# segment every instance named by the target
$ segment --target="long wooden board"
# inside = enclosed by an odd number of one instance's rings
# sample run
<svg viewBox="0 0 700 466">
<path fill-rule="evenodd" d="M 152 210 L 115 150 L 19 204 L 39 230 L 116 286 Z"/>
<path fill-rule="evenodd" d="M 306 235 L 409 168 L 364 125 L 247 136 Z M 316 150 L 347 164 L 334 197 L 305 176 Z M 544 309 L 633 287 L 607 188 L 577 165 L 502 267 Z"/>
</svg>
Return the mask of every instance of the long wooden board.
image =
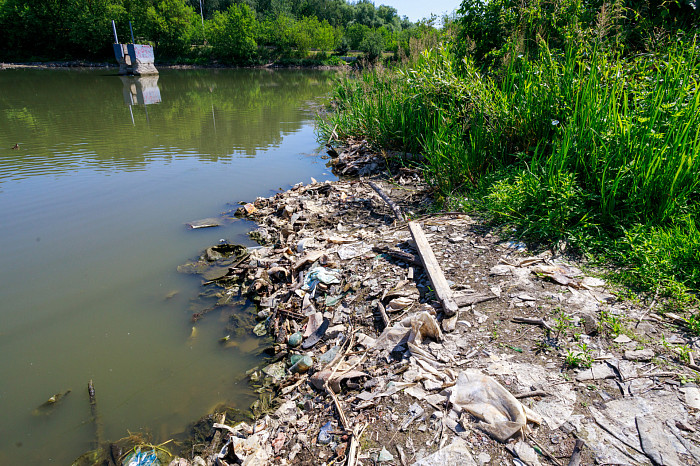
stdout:
<svg viewBox="0 0 700 466">
<path fill-rule="evenodd" d="M 442 306 L 446 316 L 450 317 L 455 315 L 459 309 L 453 298 L 453 294 L 439 265 L 432 249 L 421 227 L 418 223 L 412 221 L 407 224 L 416 244 L 421 261 L 432 285 L 436 295 Z"/>
</svg>

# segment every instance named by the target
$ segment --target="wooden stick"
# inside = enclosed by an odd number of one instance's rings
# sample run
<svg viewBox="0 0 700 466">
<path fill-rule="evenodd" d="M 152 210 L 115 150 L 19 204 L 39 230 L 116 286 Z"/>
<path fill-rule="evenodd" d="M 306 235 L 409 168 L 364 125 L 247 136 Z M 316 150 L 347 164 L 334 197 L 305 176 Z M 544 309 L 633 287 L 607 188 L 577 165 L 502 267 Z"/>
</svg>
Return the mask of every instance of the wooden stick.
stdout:
<svg viewBox="0 0 700 466">
<path fill-rule="evenodd" d="M 390 320 L 383 305 L 380 300 L 378 303 L 377 307 L 383 323 L 383 327 L 382 330 L 383 330 L 388 327 L 389 327 L 390 321 Z"/>
<path fill-rule="evenodd" d="M 583 440 L 577 439 L 571 456 L 569 461 L 568 466 L 579 466 L 581 459 L 581 450 L 584 444 Z"/>
<path fill-rule="evenodd" d="M 385 202 L 392 210 L 396 219 L 400 222 L 404 222 L 405 218 L 398 205 L 393 202 L 383 191 L 378 185 L 371 181 L 365 181 Z"/>
<path fill-rule="evenodd" d="M 91 378 L 88 383 L 88 391 L 91 414 L 95 433 L 95 439 L 96 449 L 98 449 L 102 443 L 103 435 L 103 429 L 101 421 L 98 414 L 96 401 L 96 397 L 94 385 Z"/>
<path fill-rule="evenodd" d="M 615 438 L 629 448 L 646 457 L 646 454 L 638 448 L 633 445 L 626 439 L 622 437 L 616 433 L 608 426 L 604 425 L 594 414 L 594 422 L 609 434 Z"/>
<path fill-rule="evenodd" d="M 353 347 L 355 335 L 353 332 L 348 345 L 343 351 L 338 353 L 332 362 L 333 368 L 329 377 L 325 382 L 324 387 L 325 391 L 331 396 L 339 416 L 342 425 L 345 430 L 349 430 L 349 422 L 342 407 L 338 398 L 330 386 L 330 382 L 335 374 L 341 361 L 345 356 L 345 354 Z"/>
<path fill-rule="evenodd" d="M 517 323 L 521 323 L 541 326 L 548 330 L 552 330 L 552 327 L 548 324 L 542 319 L 538 319 L 523 317 L 518 317 L 516 316 L 511 319 L 512 322 Z"/>
<path fill-rule="evenodd" d="M 529 436 L 529 438 L 534 444 L 538 446 L 545 456 L 546 456 L 557 466 L 562 466 L 560 462 L 541 444 L 532 436 Z"/>
<path fill-rule="evenodd" d="M 455 302 L 459 307 L 463 307 L 491 300 L 497 298 L 497 296 L 492 294 L 475 294 L 473 295 L 466 295 L 454 296 L 453 298 Z"/>
<path fill-rule="evenodd" d="M 364 431 L 368 424 L 364 424 L 363 426 L 356 426 L 353 430 L 348 450 L 347 461 L 346 466 L 355 466 L 357 462 L 357 457 L 359 453 L 360 447 L 359 439 Z"/>
<path fill-rule="evenodd" d="M 542 397 L 545 396 L 549 396 L 550 394 L 542 390 L 537 390 L 533 391 L 523 393 L 513 395 L 517 399 L 521 399 L 525 398 L 538 396 Z"/>
<path fill-rule="evenodd" d="M 338 128 L 338 125 L 336 124 L 331 132 L 329 136 L 329 138 L 326 144 L 328 144 L 335 138 L 337 139 L 338 135 L 337 137 L 336 129 Z"/>
<path fill-rule="evenodd" d="M 453 294 L 439 265 L 432 249 L 421 227 L 418 223 L 412 221 L 407 224 L 416 244 L 417 249 L 425 270 L 432 285 L 436 296 L 441 303 L 446 316 L 450 317 L 455 315 L 459 308 L 453 298 Z"/>
</svg>

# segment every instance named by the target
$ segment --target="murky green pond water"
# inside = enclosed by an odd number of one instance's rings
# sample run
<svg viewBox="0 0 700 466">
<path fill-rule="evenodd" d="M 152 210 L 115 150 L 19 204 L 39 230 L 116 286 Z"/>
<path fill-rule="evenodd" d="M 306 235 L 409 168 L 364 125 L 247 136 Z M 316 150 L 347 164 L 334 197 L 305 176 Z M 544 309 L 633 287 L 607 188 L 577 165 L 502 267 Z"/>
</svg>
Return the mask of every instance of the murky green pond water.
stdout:
<svg viewBox="0 0 700 466">
<path fill-rule="evenodd" d="M 217 343 L 228 316 L 224 312 L 212 313 L 197 323 L 197 338 L 191 339 L 191 301 L 200 290 L 197 278 L 178 274 L 175 268 L 221 238 L 249 244 L 246 234 L 251 225 L 241 221 L 220 228 L 189 230 L 183 224 L 233 208 L 232 203 L 270 194 L 299 181 L 332 179 L 318 153 L 312 122 L 319 102 L 329 91 L 332 73 L 300 71 L 233 70 L 163 71 L 157 80 L 139 82 L 116 76 L 113 70 L 65 71 L 5 70 L 0 75 L 0 464 L 68 464 L 89 447 L 93 438 L 86 382 L 93 379 L 106 439 L 117 439 L 137 430 L 150 431 L 158 443 L 166 440 L 221 402 L 245 408 L 253 398 L 237 376 L 258 362 L 250 353 L 260 343 L 252 335 L 237 348 L 225 348 Z M 50 396 L 69 389 L 73 391 L 48 415 L 35 415 L 34 410 Z"/>
</svg>

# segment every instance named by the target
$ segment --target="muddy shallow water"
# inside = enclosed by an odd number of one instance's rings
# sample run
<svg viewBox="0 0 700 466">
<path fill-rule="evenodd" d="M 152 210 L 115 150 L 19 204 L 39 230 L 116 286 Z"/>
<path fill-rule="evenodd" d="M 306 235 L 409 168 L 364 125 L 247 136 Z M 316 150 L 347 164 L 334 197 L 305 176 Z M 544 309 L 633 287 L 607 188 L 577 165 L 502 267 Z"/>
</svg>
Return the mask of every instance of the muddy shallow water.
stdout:
<svg viewBox="0 0 700 466">
<path fill-rule="evenodd" d="M 111 70 L 83 71 L 9 70 L 0 72 L 0 284 L 0 458 L 0 464 L 66 464 L 90 447 L 93 436 L 86 386 L 93 379 L 106 438 L 119 438 L 131 431 L 152 431 L 155 441 L 165 441 L 220 402 L 243 407 L 252 400 L 245 385 L 236 382 L 239 375 L 257 362 L 252 353 L 261 342 L 254 337 L 226 348 L 218 343 L 226 315 L 211 312 L 192 329 L 190 301 L 199 291 L 197 278 L 177 274 L 175 268 L 221 238 L 244 243 L 250 225 L 242 220 L 216 229 L 188 230 L 184 222 L 212 216 L 234 207 L 227 203 L 270 195 L 275 190 L 314 177 L 320 181 L 333 178 L 318 154 L 312 122 L 318 103 L 330 88 L 332 73 L 252 70 L 163 71 L 157 81 L 136 81 L 115 76 Z M 49 415 L 32 413 L 51 395 L 72 390 Z"/>
</svg>

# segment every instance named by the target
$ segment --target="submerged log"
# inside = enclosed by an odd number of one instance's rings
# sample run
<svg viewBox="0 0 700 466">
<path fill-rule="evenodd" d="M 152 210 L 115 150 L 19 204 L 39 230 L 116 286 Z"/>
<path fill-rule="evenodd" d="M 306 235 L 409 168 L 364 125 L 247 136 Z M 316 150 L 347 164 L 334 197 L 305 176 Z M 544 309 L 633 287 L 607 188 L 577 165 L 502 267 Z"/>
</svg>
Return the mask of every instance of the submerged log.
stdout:
<svg viewBox="0 0 700 466">
<path fill-rule="evenodd" d="M 97 408 L 96 395 L 94 385 L 92 379 L 88 383 L 88 391 L 90 406 L 91 416 L 91 420 L 93 424 L 95 437 L 95 449 L 98 449 L 102 443 L 103 435 L 103 428 L 101 420 L 99 417 Z"/>
</svg>

